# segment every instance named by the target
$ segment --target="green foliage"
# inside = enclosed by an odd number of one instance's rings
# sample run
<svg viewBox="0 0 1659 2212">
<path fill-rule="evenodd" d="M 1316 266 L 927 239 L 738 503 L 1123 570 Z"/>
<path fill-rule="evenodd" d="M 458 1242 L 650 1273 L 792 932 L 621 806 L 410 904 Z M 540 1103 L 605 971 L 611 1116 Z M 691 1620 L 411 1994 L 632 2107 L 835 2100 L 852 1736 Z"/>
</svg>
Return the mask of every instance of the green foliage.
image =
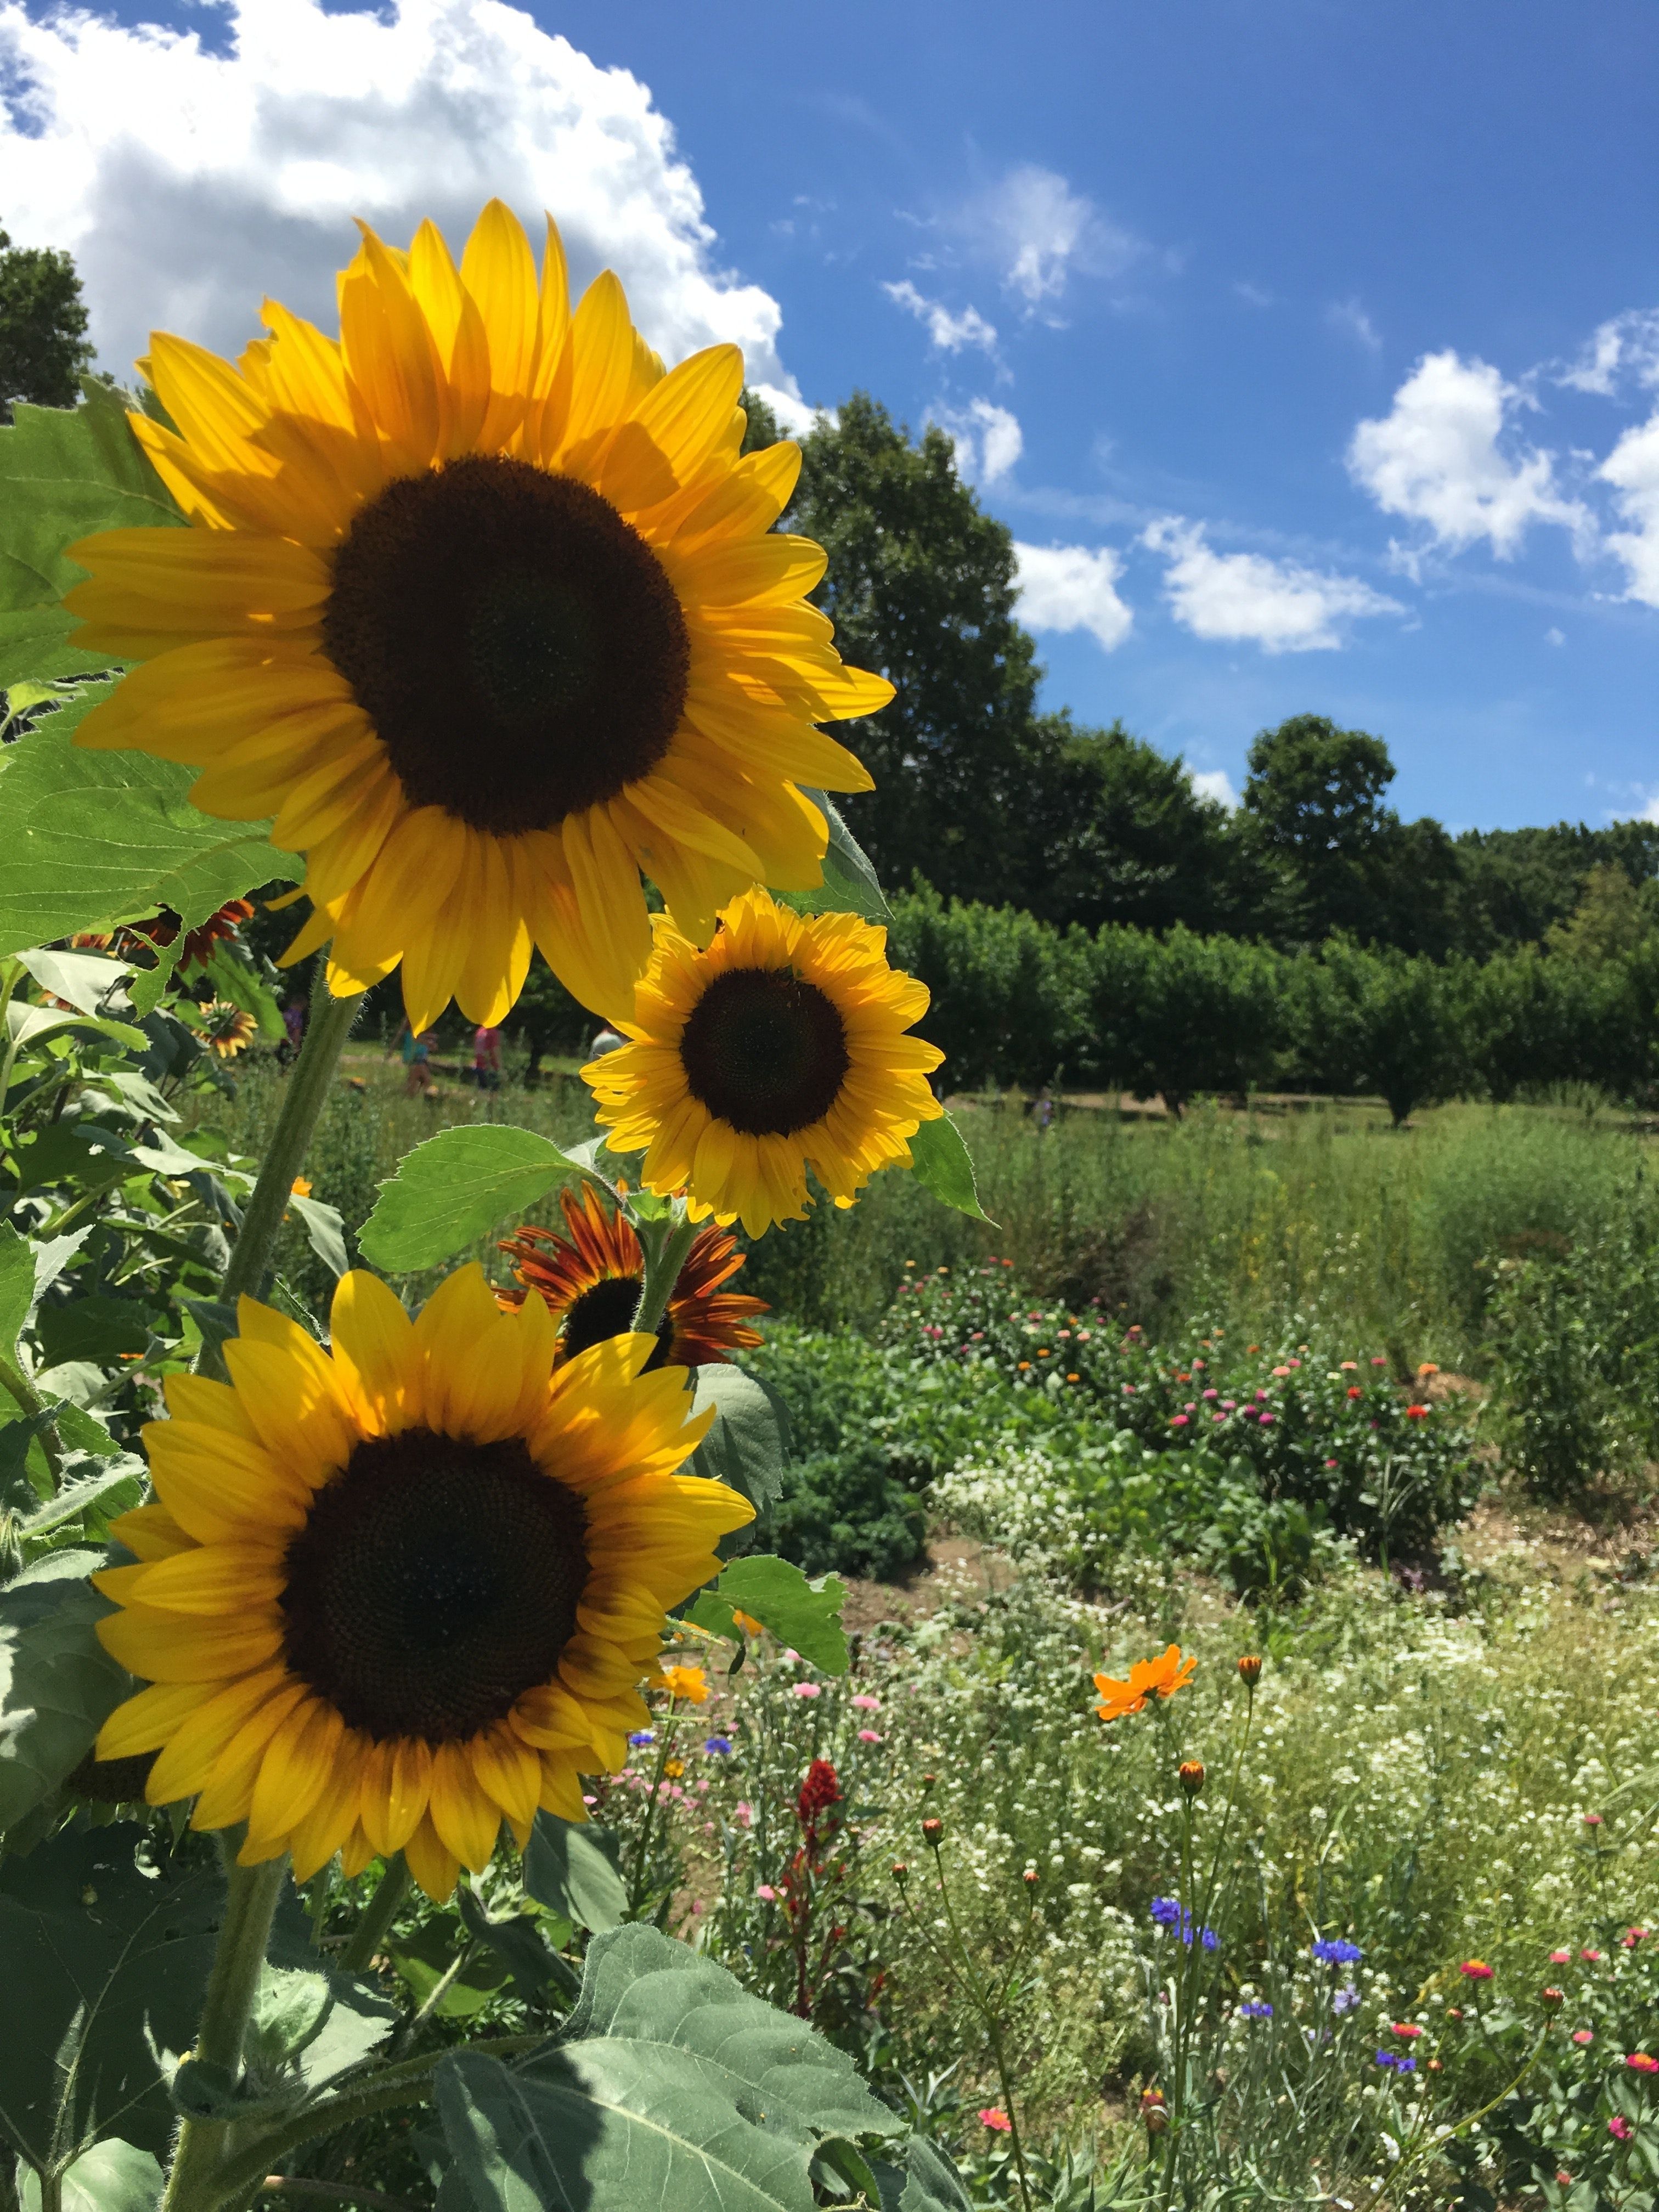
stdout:
<svg viewBox="0 0 1659 2212">
<path fill-rule="evenodd" d="M 79 380 L 94 355 L 86 334 L 88 319 L 72 257 L 60 249 L 15 247 L 9 235 L 0 228 L 0 407 L 24 400 L 37 408 L 70 408 L 76 403 Z"/>
<path fill-rule="evenodd" d="M 581 1994 L 556 2044 L 508 2066 L 482 2053 L 458 2054 L 441 2064 L 436 2087 L 447 2142 L 475 2203 L 495 2212 L 568 2203 L 614 2192 L 684 2205 L 687 2212 L 808 2212 L 815 2157 L 824 2142 L 883 2141 L 902 2133 L 902 2122 L 865 2088 L 849 2059 L 808 2027 L 750 1996 L 726 1971 L 647 1928 L 629 1927 L 595 1937 L 586 1954 Z"/>
<path fill-rule="evenodd" d="M 50 1552 L 0 1590 L 0 1727 L 5 1730 L 6 1757 L 0 1763 L 0 1835 L 9 1832 L 58 1792 L 90 1751 L 98 1730 L 114 1706 L 132 1692 L 129 1676 L 103 1650 L 94 1634 L 95 1623 L 112 1608 L 87 1582 L 88 1574 L 106 1562 L 98 1553 L 69 1549 Z M 119 1478 L 125 1504 L 137 1503 L 138 1486 L 125 1471 Z M 82 1501 L 70 1499 L 70 1511 L 79 1511 Z"/>
<path fill-rule="evenodd" d="M 621 1926 L 628 1917 L 628 1894 L 619 1866 L 617 1840 L 613 1833 L 601 1826 L 574 1825 L 544 1811 L 538 1814 L 523 1864 L 526 1893 L 550 1912 L 599 1935 Z"/>
<path fill-rule="evenodd" d="M 943 1203 L 971 1218 L 993 1226 L 979 1203 L 971 1158 L 957 1123 L 947 1113 L 921 1124 L 909 1141 L 914 1173 L 918 1182 Z"/>
<path fill-rule="evenodd" d="M 839 1617 L 846 1595 L 843 1584 L 831 1574 L 810 1582 L 798 1566 L 781 1558 L 757 1555 L 734 1560 L 724 1569 L 717 1583 L 700 1595 L 687 1615 L 693 1624 L 720 1636 L 735 1637 L 734 1610 L 744 1613 L 821 1672 L 835 1677 L 847 1672 L 848 1650 Z"/>
<path fill-rule="evenodd" d="M 430 1267 L 451 1257 L 500 1225 L 524 1215 L 539 1200 L 580 1170 L 579 1163 L 551 1141 L 533 1131 L 501 1125 L 449 1128 L 404 1156 L 393 1179 L 382 1185 L 373 1212 L 359 1234 L 362 1249 L 377 1266 L 400 1273 Z"/>
<path fill-rule="evenodd" d="M 97 2142 L 75 2160 L 58 2178 L 61 2212 L 155 2212 L 160 2203 L 164 2177 L 154 2154 L 113 2136 Z M 41 2212 L 42 2199 L 40 2177 L 32 2169 L 25 2172 L 21 2195 L 23 2212 Z"/>
<path fill-rule="evenodd" d="M 714 1363 L 696 1370 L 693 1410 L 700 1413 L 711 1405 L 717 1410 L 714 1421 L 689 1465 L 689 1471 L 723 1481 L 748 1498 L 756 1509 L 756 1522 L 726 1542 L 746 1548 L 746 1540 L 768 1538 L 772 1514 L 781 1494 L 781 1470 L 788 1456 L 789 1432 L 787 1411 L 775 1392 L 736 1366 Z"/>
</svg>

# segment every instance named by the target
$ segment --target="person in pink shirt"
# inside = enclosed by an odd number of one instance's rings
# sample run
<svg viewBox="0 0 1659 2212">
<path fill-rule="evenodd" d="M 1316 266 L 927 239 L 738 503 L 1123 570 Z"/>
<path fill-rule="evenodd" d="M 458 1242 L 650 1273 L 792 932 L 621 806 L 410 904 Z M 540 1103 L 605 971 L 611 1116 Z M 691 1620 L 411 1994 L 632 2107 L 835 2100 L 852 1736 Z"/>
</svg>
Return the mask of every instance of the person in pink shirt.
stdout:
<svg viewBox="0 0 1659 2212">
<path fill-rule="evenodd" d="M 473 1042 L 473 1077 L 476 1085 L 481 1090 L 495 1091 L 501 1087 L 502 1030 L 498 1027 L 481 1025 L 475 1030 Z"/>
</svg>

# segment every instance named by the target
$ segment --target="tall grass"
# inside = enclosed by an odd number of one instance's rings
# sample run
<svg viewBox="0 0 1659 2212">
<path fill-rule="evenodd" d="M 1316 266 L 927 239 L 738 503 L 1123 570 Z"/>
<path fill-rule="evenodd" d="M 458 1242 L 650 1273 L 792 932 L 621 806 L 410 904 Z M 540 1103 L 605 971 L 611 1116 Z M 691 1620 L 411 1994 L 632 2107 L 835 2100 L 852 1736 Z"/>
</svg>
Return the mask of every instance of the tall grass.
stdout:
<svg viewBox="0 0 1659 2212">
<path fill-rule="evenodd" d="M 1455 1105 L 1421 1113 L 1397 1131 L 1380 1108 L 1325 1102 L 1298 1111 L 1197 1108 L 1179 1123 L 1073 1108 L 1044 1133 L 1016 1103 L 986 1101 L 958 1106 L 991 1228 L 943 1209 L 907 1175 L 880 1175 L 850 1213 L 823 1205 L 754 1244 L 744 1285 L 799 1322 L 823 1328 L 867 1329 L 885 1308 L 907 1263 L 929 1269 L 1003 1255 L 1033 1289 L 1078 1302 L 1098 1297 L 1151 1328 L 1197 1316 L 1259 1334 L 1297 1314 L 1393 1347 L 1401 1357 L 1480 1370 L 1486 1359 L 1482 1328 L 1498 1261 L 1594 1249 L 1613 1239 L 1659 1242 L 1659 1216 L 1644 1136 L 1615 1115 L 1574 1107 Z M 403 1097 L 401 1064 L 356 1051 L 326 1108 L 308 1169 L 316 1189 L 357 1231 L 404 1152 L 453 1122 L 510 1121 L 567 1141 L 592 1131 L 586 1091 L 578 1080 L 555 1075 L 540 1090 L 481 1094 L 452 1082 L 431 1099 Z M 234 1100 L 213 1100 L 203 1109 L 237 1149 L 257 1155 L 275 1118 L 284 1077 L 268 1059 L 245 1066 Z M 317 1302 L 326 1291 L 295 1231 L 283 1266 Z"/>
</svg>

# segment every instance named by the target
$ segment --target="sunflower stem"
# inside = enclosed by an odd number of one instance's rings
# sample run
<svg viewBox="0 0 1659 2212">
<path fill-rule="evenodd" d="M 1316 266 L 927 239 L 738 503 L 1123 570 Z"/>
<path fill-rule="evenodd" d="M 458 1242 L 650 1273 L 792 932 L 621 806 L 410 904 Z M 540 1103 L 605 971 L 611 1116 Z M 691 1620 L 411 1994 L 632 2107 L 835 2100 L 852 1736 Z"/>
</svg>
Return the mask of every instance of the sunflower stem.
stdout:
<svg viewBox="0 0 1659 2212">
<path fill-rule="evenodd" d="M 410 1873 L 403 1851 L 398 1851 L 387 1861 L 383 1876 L 342 1953 L 339 1963 L 345 1971 L 360 1973 L 370 1965 L 380 1948 L 410 1887 Z"/>
<path fill-rule="evenodd" d="M 697 1232 L 697 1224 L 683 1213 L 674 1222 L 659 1244 L 641 1237 L 646 1257 L 646 1269 L 641 1298 L 633 1322 L 634 1332 L 654 1335 L 667 1310 L 669 1300 Z"/>
<path fill-rule="evenodd" d="M 276 1238 L 349 1030 L 362 1005 L 362 994 L 337 1000 L 319 971 L 302 1048 L 287 1081 L 283 1106 L 247 1204 L 222 1285 L 221 1298 L 228 1304 L 243 1293 L 258 1296 L 264 1288 Z M 202 1360 L 204 1370 L 223 1365 L 217 1351 Z"/>
<path fill-rule="evenodd" d="M 285 1855 L 249 1868 L 229 1863 L 225 1915 L 218 1936 L 197 2039 L 190 2056 L 197 2062 L 221 2069 L 234 2081 L 240 2077 L 246 2031 L 264 1961 L 273 1917 L 288 1875 Z M 188 2118 L 183 2124 L 161 2212 L 185 2212 L 218 2202 L 217 2184 L 230 2143 L 232 2122 Z"/>
</svg>

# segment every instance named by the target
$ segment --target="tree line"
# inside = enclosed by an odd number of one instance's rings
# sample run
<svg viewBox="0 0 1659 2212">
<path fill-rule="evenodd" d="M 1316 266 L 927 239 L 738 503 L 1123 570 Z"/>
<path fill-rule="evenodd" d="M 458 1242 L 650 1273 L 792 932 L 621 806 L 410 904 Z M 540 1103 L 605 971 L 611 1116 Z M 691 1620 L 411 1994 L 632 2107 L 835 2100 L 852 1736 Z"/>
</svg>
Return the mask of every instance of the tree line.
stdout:
<svg viewBox="0 0 1659 2212">
<path fill-rule="evenodd" d="M 1659 929 L 1629 930 L 1633 891 L 1620 871 L 1609 868 L 1593 881 L 1576 915 L 1556 929 L 1548 946 L 1517 945 L 1480 962 L 1461 954 L 1438 960 L 1337 934 L 1297 950 L 1176 927 L 1159 933 L 1119 924 L 1059 928 L 1018 909 L 944 899 L 931 888 L 895 898 L 890 938 L 893 959 L 927 983 L 933 1003 L 919 1030 L 945 1053 L 945 1089 L 1053 1085 L 1161 1097 L 1177 1113 L 1197 1094 L 1243 1094 L 1256 1088 L 1382 1096 L 1397 1124 L 1417 1107 L 1458 1096 L 1504 1102 L 1573 1083 L 1641 1098 L 1659 1081 Z"/>
</svg>

